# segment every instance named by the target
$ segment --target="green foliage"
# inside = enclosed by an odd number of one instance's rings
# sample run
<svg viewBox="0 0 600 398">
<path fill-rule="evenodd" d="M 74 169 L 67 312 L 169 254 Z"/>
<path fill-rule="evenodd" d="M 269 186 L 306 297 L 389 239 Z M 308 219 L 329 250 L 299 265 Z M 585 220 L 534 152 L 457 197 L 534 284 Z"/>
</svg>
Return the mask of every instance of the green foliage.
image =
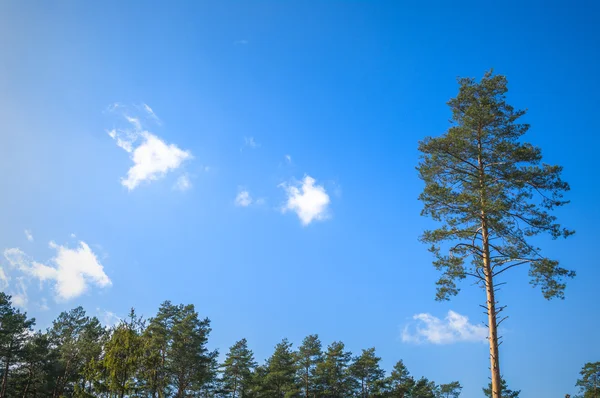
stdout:
<svg viewBox="0 0 600 398">
<path fill-rule="evenodd" d="M 128 320 L 122 322 L 113 328 L 110 338 L 107 342 L 105 348 L 106 352 L 102 364 L 106 372 L 107 377 L 106 384 L 109 392 L 115 394 L 120 398 L 127 396 L 133 393 L 137 393 L 139 388 L 137 376 L 143 353 L 143 342 L 141 336 L 141 332 L 144 326 L 142 321 L 136 314 L 132 308 Z"/>
<path fill-rule="evenodd" d="M 508 388 L 506 381 L 503 377 L 501 380 L 501 384 L 502 398 L 519 398 L 520 392 L 520 390 L 513 391 Z M 492 389 L 491 382 L 490 382 L 487 388 L 483 388 L 483 391 L 486 397 L 492 398 Z"/>
<path fill-rule="evenodd" d="M 366 398 L 380 393 L 382 388 L 382 383 L 386 373 L 381 369 L 379 365 L 381 358 L 375 355 L 375 348 L 368 348 L 370 349 L 363 350 L 361 355 L 355 358 L 354 362 L 349 369 L 351 376 L 355 378 L 360 387 L 360 397 Z"/>
<path fill-rule="evenodd" d="M 355 390 L 355 381 L 351 376 L 349 372 L 349 367 L 352 357 L 351 352 L 345 351 L 345 345 L 341 342 L 333 342 L 328 348 L 324 356 L 324 360 L 318 364 L 316 371 L 319 382 L 319 396 L 333 398 L 339 398 L 348 396 Z"/>
<path fill-rule="evenodd" d="M 11 296 L 0 291 L 0 358 L 2 366 L 0 369 L 1 375 L 0 398 L 7 397 L 9 375 L 14 364 L 19 362 L 23 356 L 26 343 L 35 321 L 34 319 L 27 319 L 27 315 L 12 307 Z"/>
<path fill-rule="evenodd" d="M 438 398 L 458 398 L 462 390 L 462 385 L 457 381 L 446 384 L 441 384 L 438 389 Z"/>
<path fill-rule="evenodd" d="M 303 394 L 307 398 L 316 394 L 317 386 L 315 382 L 316 378 L 316 372 L 317 366 L 323 361 L 322 347 L 321 343 L 317 335 L 310 335 L 305 337 L 296 355 L 297 359 L 298 373 Z"/>
<path fill-rule="evenodd" d="M 410 392 L 415 385 L 415 381 L 404 364 L 402 359 L 395 364 L 393 369 L 390 375 L 387 379 L 387 384 L 390 392 L 392 396 L 400 398 L 408 397 Z"/>
<path fill-rule="evenodd" d="M 577 381 L 576 385 L 580 388 L 581 397 L 586 398 L 596 398 L 600 397 L 600 362 L 596 362 L 594 363 L 586 363 L 582 368 L 580 372 L 581 377 Z"/>
<path fill-rule="evenodd" d="M 230 349 L 223 364 L 222 376 L 223 390 L 233 398 L 240 397 L 244 397 L 247 392 L 251 389 L 252 383 L 252 372 L 256 365 L 252 351 L 248 348 L 246 339 L 244 338 L 233 345 Z"/>
<path fill-rule="evenodd" d="M 459 292 L 458 281 L 470 275 L 480 282 L 485 282 L 486 272 L 494 277 L 517 265 L 528 264 L 531 283 L 540 287 L 545 298 L 564 297 L 565 279 L 574 277 L 575 273 L 560 267 L 558 262 L 544 257 L 539 249 L 533 245 L 529 238 L 547 232 L 553 239 L 570 236 L 574 232 L 561 227 L 550 211 L 567 203 L 563 198 L 563 193 L 569 190 L 569 185 L 560 178 L 562 167 L 542 163 L 541 149 L 520 140 L 530 127 L 517 121 L 526 113 L 506 104 L 507 81 L 505 77 L 487 72 L 479 83 L 470 78 L 459 78 L 459 95 L 448 102 L 452 112 L 452 125 L 446 133 L 438 137 L 428 137 L 419 143 L 421 158 L 418 168 L 419 175 L 426 185 L 419 198 L 424 203 L 422 214 L 442 223 L 438 229 L 426 231 L 421 238 L 435 256 L 434 266 L 442 272 L 437 284 L 437 300 L 446 300 Z M 489 270 L 484 267 L 485 257 L 490 259 Z M 464 263 L 470 259 L 470 266 Z"/>
<path fill-rule="evenodd" d="M 361 355 L 353 357 L 342 342 L 333 342 L 323 354 L 318 335 L 307 336 L 296 352 L 290 343 L 286 338 L 276 345 L 273 354 L 259 367 L 245 338 L 231 346 L 222 365 L 218 361 L 218 352 L 207 349 L 211 321 L 200 318 L 193 305 L 174 305 L 168 301 L 162 303 L 156 316 L 145 322 L 132 309 L 127 319 L 110 328 L 103 327 L 95 317 L 89 317 L 81 307 L 61 313 L 46 332 L 32 333 L 33 322 L 12 306 L 8 295 L 0 294 L 0 374 L 4 387 L 1 397 L 103 398 L 185 398 L 191 397 L 234 398 L 337 398 L 358 397 L 401 398 L 456 397 L 453 393 L 461 386 L 456 382 L 438 387 L 426 378 L 414 381 L 402 361 L 397 362 L 388 378 L 380 367 L 380 359 L 373 348 L 362 350 Z"/>
<path fill-rule="evenodd" d="M 415 382 L 415 384 L 412 388 L 409 393 L 409 398 L 436 398 L 437 391 L 437 387 L 435 383 L 431 381 L 424 377 L 423 377 Z"/>
<path fill-rule="evenodd" d="M 266 360 L 265 373 L 262 383 L 261 396 L 277 398 L 284 397 L 294 397 L 298 395 L 299 387 L 296 378 L 296 365 L 295 356 L 291 349 L 292 345 L 287 339 L 283 339 L 280 343 L 276 345 L 273 355 Z"/>
</svg>

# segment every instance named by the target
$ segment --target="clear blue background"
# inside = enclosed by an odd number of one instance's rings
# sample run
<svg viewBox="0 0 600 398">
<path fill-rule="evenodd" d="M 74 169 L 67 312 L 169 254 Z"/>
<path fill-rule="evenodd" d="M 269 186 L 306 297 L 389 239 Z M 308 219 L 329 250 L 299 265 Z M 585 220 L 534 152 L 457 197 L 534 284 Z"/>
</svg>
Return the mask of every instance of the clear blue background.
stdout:
<svg viewBox="0 0 600 398">
<path fill-rule="evenodd" d="M 526 268 L 512 272 L 498 298 L 508 306 L 501 354 L 502 370 L 512 389 L 522 389 L 522 397 L 560 397 L 573 392 L 579 370 L 585 362 L 600 360 L 598 302 L 598 176 L 599 8 L 597 2 L 432 2 L 250 1 L 242 2 L 2 1 L 0 7 L 0 248 L 19 247 L 40 261 L 53 256 L 48 240 L 72 246 L 71 233 L 93 246 L 114 285 L 109 289 L 95 289 L 68 303 L 48 302 L 50 310 L 28 309 L 43 328 L 61 311 L 82 304 L 91 314 L 107 309 L 123 316 L 131 306 L 150 317 L 164 299 L 196 305 L 200 313 L 212 320 L 211 346 L 224 350 L 244 336 L 261 362 L 283 336 L 298 344 L 306 334 L 318 333 L 325 344 L 342 339 L 354 353 L 374 345 L 388 370 L 401 357 L 415 376 L 425 375 L 439 383 L 459 380 L 464 386 L 463 397 L 478 397 L 489 379 L 486 344 L 412 345 L 401 342 L 401 329 L 415 313 L 427 312 L 442 318 L 450 309 L 469 316 L 475 324 L 485 319 L 478 305 L 484 301 L 483 291 L 464 282 L 461 294 L 449 303 L 434 302 L 435 271 L 429 253 L 416 239 L 432 223 L 420 216 L 417 142 L 425 136 L 443 134 L 450 115 L 445 102 L 457 93 L 456 76 L 480 77 L 490 68 L 509 77 L 509 101 L 516 107 L 530 109 L 525 119 L 533 126 L 526 139 L 543 148 L 546 162 L 564 165 L 564 178 L 572 185 L 571 204 L 557 213 L 564 224 L 578 233 L 566 241 L 539 240 L 545 252 L 579 274 L 568 286 L 566 300 L 549 302 L 528 285 Z M 195 159 L 186 166 L 195 187 L 184 193 L 172 191 L 173 175 L 129 192 L 118 183 L 132 162 L 105 132 L 116 123 L 102 111 L 116 101 L 126 104 L 148 103 L 165 123 L 152 131 L 167 141 L 192 151 Z M 331 196 L 331 219 L 302 227 L 295 215 L 277 212 L 285 193 L 276 185 L 307 173 L 325 185 Z M 246 186 L 253 195 L 267 197 L 267 205 L 242 209 L 232 205 L 239 186 Z M 244 138 L 254 136 L 260 148 L 240 151 Z M 36 242 L 27 242 L 23 229 L 32 229 Z M 46 293 L 30 289 L 30 301 Z M 290 154 L 294 164 L 286 167 L 283 155 Z"/>
</svg>

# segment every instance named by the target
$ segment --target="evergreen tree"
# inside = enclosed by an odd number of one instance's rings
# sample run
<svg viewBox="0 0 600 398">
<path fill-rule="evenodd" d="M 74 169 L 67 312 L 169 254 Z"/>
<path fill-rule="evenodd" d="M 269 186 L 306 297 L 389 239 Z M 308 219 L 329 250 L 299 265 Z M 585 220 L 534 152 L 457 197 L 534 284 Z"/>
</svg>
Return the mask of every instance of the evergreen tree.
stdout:
<svg viewBox="0 0 600 398">
<path fill-rule="evenodd" d="M 426 185 L 420 199 L 424 205 L 422 213 L 444 224 L 438 229 L 425 232 L 421 240 L 429 245 L 436 258 L 433 265 L 443 273 L 437 283 L 437 300 L 445 300 L 459 292 L 456 281 L 470 276 L 485 289 L 489 331 L 490 356 L 493 398 L 501 397 L 501 387 L 497 329 L 499 308 L 495 297 L 497 277 L 517 265 L 528 264 L 532 284 L 540 287 L 545 298 L 564 297 L 565 279 L 573 277 L 574 273 L 559 266 L 557 261 L 544 257 L 528 238 L 543 233 L 549 233 L 552 238 L 566 237 L 574 233 L 561 227 L 550 213 L 553 208 L 566 204 L 562 194 L 570 188 L 560 177 L 562 167 L 542 164 L 541 149 L 520 140 L 530 126 L 516 122 L 525 112 L 516 110 L 506 103 L 507 79 L 488 71 L 479 83 L 470 78 L 459 79 L 459 95 L 447 103 L 451 107 L 453 124 L 445 134 L 435 138 L 429 137 L 420 142 L 419 149 L 422 154 L 418 170 Z M 464 266 L 467 259 L 471 259 L 471 266 Z"/>
<path fill-rule="evenodd" d="M 357 381 L 360 385 L 360 397 L 367 398 L 378 392 L 378 389 L 385 376 L 385 372 L 380 368 L 379 363 L 381 359 L 375 355 L 375 348 L 370 348 L 366 350 L 363 350 L 361 355 L 355 358 L 354 362 L 350 367 L 350 373 Z"/>
<path fill-rule="evenodd" d="M 299 391 L 295 376 L 296 370 L 295 356 L 291 348 L 292 344 L 286 339 L 284 339 L 276 345 L 273 355 L 267 360 L 266 367 L 266 374 L 263 383 L 263 391 L 265 397 L 279 398 L 296 396 Z"/>
<path fill-rule="evenodd" d="M 322 362 L 323 358 L 321 343 L 317 335 L 310 335 L 305 337 L 297 353 L 297 357 L 298 375 L 301 382 L 304 397 L 308 398 L 311 396 L 315 398 L 316 394 L 315 375 L 318 364 Z"/>
<path fill-rule="evenodd" d="M 1 379 L 0 392 L 0 398 L 8 397 L 7 392 L 10 373 L 14 364 L 21 360 L 25 344 L 35 322 L 35 319 L 27 319 L 27 315 L 12 307 L 11 296 L 0 291 L 0 359 L 1 363 L 0 374 Z"/>
<path fill-rule="evenodd" d="M 456 381 L 446 384 L 440 384 L 438 391 L 438 398 L 457 398 L 459 397 L 463 387 L 461 385 L 458 381 Z"/>
<path fill-rule="evenodd" d="M 341 342 L 333 342 L 328 348 L 324 356 L 324 360 L 317 365 L 317 373 L 319 381 L 319 396 L 331 398 L 340 398 L 349 396 L 353 393 L 355 386 L 354 380 L 349 373 L 349 367 L 352 356 L 351 352 L 345 351 L 345 345 Z"/>
<path fill-rule="evenodd" d="M 409 395 L 410 398 L 436 398 L 437 388 L 434 382 L 427 379 L 427 378 L 423 377 L 416 381 L 414 385 L 411 389 Z"/>
<path fill-rule="evenodd" d="M 387 382 L 391 397 L 403 398 L 408 397 L 410 392 L 415 385 L 415 381 L 401 359 L 395 365 L 390 375 L 387 379 Z"/>
<path fill-rule="evenodd" d="M 600 398 L 600 362 L 596 362 L 594 363 L 586 363 L 580 372 L 581 377 L 576 384 L 580 389 L 583 398 Z"/>
<path fill-rule="evenodd" d="M 143 322 L 136 314 L 132 308 L 128 320 L 123 321 L 114 327 L 105 348 L 106 353 L 103 359 L 103 367 L 106 369 L 108 390 L 120 398 L 137 393 L 140 389 L 138 383 L 138 371 L 140 366 L 143 350 L 143 342 L 141 336 L 141 332 L 144 326 Z"/>
<path fill-rule="evenodd" d="M 20 378 L 20 382 L 14 383 L 12 395 L 25 397 L 32 396 L 51 396 L 53 390 L 52 379 L 52 372 L 56 359 L 52 354 L 48 335 L 40 332 L 37 332 L 29 338 L 24 347 L 19 368 Z"/>
<path fill-rule="evenodd" d="M 160 306 L 157 315 L 149 320 L 148 325 L 145 329 L 142 336 L 143 346 L 143 354 L 140 371 L 142 378 L 144 389 L 152 398 L 165 398 L 170 392 L 170 383 L 168 373 L 167 353 L 171 340 L 171 334 L 174 319 L 177 308 L 169 301 L 165 301 Z"/>
<path fill-rule="evenodd" d="M 256 365 L 252 351 L 248 348 L 246 339 L 244 338 L 233 345 L 230 349 L 223 364 L 222 378 L 224 391 L 232 398 L 240 397 L 244 398 L 251 385 L 252 379 L 252 372 Z"/>
<path fill-rule="evenodd" d="M 96 337 L 95 332 L 102 333 L 93 329 L 98 328 L 102 329 L 97 319 L 94 321 L 87 317 L 85 311 L 82 307 L 78 307 L 68 312 L 62 312 L 54 322 L 48 333 L 53 347 L 56 349 L 58 358 L 57 371 L 52 397 L 57 398 L 67 394 L 73 394 L 75 387 L 85 365 L 92 358 L 87 358 L 86 355 L 94 355 L 87 350 L 95 350 L 91 347 L 85 347 L 87 342 L 93 341 Z M 86 332 L 89 336 L 85 337 Z M 94 324 L 89 326 L 90 322 Z"/>
<path fill-rule="evenodd" d="M 187 397 L 193 389 L 197 388 L 209 380 L 210 375 L 209 368 L 211 356 L 206 347 L 210 330 L 210 323 L 208 319 L 200 320 L 192 304 L 185 306 L 179 306 L 175 314 L 171 333 L 172 337 L 168 350 L 169 366 L 169 371 L 177 398 Z"/>
</svg>

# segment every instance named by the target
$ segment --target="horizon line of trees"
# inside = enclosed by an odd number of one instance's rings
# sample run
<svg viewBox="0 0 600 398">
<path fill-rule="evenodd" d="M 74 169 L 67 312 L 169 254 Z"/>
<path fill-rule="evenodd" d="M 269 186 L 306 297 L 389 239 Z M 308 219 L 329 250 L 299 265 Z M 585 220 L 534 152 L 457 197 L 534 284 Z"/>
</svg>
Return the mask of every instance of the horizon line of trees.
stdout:
<svg viewBox="0 0 600 398">
<path fill-rule="evenodd" d="M 458 398 L 462 387 L 458 381 L 439 385 L 425 377 L 414 378 L 400 359 L 389 374 L 382 369 L 374 348 L 363 349 L 359 355 L 353 355 L 340 340 L 323 347 L 317 334 L 307 336 L 295 351 L 288 340 L 284 339 L 276 345 L 272 354 L 263 364 L 258 364 L 245 338 L 238 341 L 227 352 L 222 363 L 218 361 L 219 352 L 208 350 L 207 343 L 211 328 L 209 318 L 201 319 L 194 305 L 175 305 L 168 301 L 163 302 L 154 317 L 144 320 L 132 309 L 128 317 L 112 327 L 105 327 L 95 316 L 88 316 L 82 306 L 61 313 L 46 331 L 34 331 L 35 320 L 13 307 L 10 295 L 0 292 L 0 398 L 13 397 L 120 397 L 163 397 L 300 398 L 390 397 L 409 398 Z"/>
</svg>

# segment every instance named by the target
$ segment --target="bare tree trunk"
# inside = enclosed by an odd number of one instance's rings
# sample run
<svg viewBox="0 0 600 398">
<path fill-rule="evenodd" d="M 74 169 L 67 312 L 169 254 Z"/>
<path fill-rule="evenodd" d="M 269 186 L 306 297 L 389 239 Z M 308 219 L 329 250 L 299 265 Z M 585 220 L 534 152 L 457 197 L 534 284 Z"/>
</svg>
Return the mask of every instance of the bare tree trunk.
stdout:
<svg viewBox="0 0 600 398">
<path fill-rule="evenodd" d="M 484 255 L 483 259 L 484 265 L 486 296 L 486 303 L 488 318 L 488 322 L 489 336 L 488 336 L 490 352 L 490 363 L 492 391 L 492 398 L 501 398 L 501 380 L 499 364 L 499 352 L 497 326 L 497 316 L 493 276 L 490 261 L 488 237 L 487 227 L 484 222 L 482 230 L 482 234 L 484 249 Z"/>
</svg>

